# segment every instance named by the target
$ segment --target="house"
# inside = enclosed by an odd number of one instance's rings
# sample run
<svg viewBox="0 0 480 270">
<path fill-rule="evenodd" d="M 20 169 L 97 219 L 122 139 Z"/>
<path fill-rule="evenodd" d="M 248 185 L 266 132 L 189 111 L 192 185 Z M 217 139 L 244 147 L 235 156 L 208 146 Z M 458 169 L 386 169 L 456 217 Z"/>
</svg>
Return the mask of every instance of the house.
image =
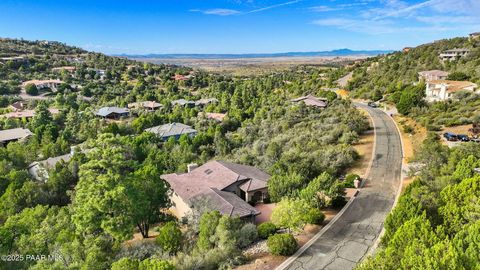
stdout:
<svg viewBox="0 0 480 270">
<path fill-rule="evenodd" d="M 63 81 L 56 79 L 50 79 L 46 80 L 34 80 L 26 81 L 22 83 L 22 87 L 25 88 L 25 86 L 29 84 L 33 84 L 39 89 L 49 88 L 53 90 L 54 91 L 56 91 L 58 86 L 63 83 Z"/>
<path fill-rule="evenodd" d="M 407 53 L 413 48 L 411 47 L 404 47 L 402 50 L 403 53 Z"/>
<path fill-rule="evenodd" d="M 126 106 L 130 109 L 144 110 L 148 112 L 150 112 L 158 110 L 162 108 L 163 106 L 163 105 L 157 102 L 153 101 L 145 101 L 141 102 L 138 102 L 130 103 Z"/>
<path fill-rule="evenodd" d="M 14 63 L 23 63 L 28 62 L 28 59 L 22 56 L 13 56 L 11 57 L 2 57 L 0 58 L 0 62 L 5 63 L 10 61 Z"/>
<path fill-rule="evenodd" d="M 175 74 L 172 78 L 173 79 L 176 81 L 185 81 L 190 79 L 195 76 L 190 74 L 188 75 Z"/>
<path fill-rule="evenodd" d="M 22 111 L 17 111 L 8 113 L 1 115 L 0 114 L 0 119 L 1 117 L 10 118 L 27 118 L 25 119 L 31 118 L 35 116 L 35 110 L 24 110 Z M 59 110 L 55 108 L 49 108 L 48 111 L 53 115 L 58 114 L 59 112 Z"/>
<path fill-rule="evenodd" d="M 185 134 L 191 137 L 194 137 L 197 133 L 197 131 L 190 126 L 184 124 L 178 123 L 169 123 L 171 124 L 167 124 L 153 127 L 145 129 L 146 132 L 150 132 L 155 134 L 163 140 L 167 140 L 171 137 L 173 137 L 178 140 L 181 136 Z"/>
<path fill-rule="evenodd" d="M 59 72 L 63 70 L 68 71 L 66 72 L 72 73 L 76 71 L 76 67 L 74 66 L 61 66 L 63 67 L 58 67 L 52 68 L 52 71 L 55 72 Z"/>
<path fill-rule="evenodd" d="M 200 117 L 204 116 L 208 119 L 216 120 L 217 121 L 221 122 L 225 118 L 227 114 L 223 113 L 213 113 L 205 112 L 207 113 L 199 112 L 198 117 Z"/>
<path fill-rule="evenodd" d="M 462 91 L 466 91 L 475 92 L 478 86 L 474 83 L 467 81 L 460 81 L 438 80 L 433 80 L 426 83 L 426 100 L 429 102 L 438 101 L 442 101 L 447 100 L 451 98 L 455 92 Z"/>
<path fill-rule="evenodd" d="M 442 61 L 449 61 L 456 60 L 463 57 L 467 56 L 469 54 L 470 50 L 465 48 L 457 48 L 455 49 L 447 50 L 440 54 L 440 57 Z"/>
<path fill-rule="evenodd" d="M 241 218 L 253 220 L 260 213 L 247 203 L 262 201 L 268 197 L 268 190 L 267 185 L 270 175 L 254 167 L 219 160 L 208 162 L 199 167 L 193 166 L 189 166 L 189 172 L 181 174 L 174 173 L 160 176 L 161 178 L 168 182 L 173 191 L 171 198 L 175 205 L 170 211 L 179 218 L 183 217 L 187 214 L 197 205 L 203 201 L 213 210 L 217 210 L 224 215 L 237 216 Z"/>
<path fill-rule="evenodd" d="M 15 141 L 22 140 L 29 137 L 33 135 L 33 134 L 30 130 L 21 128 L 13 128 L 15 129 L 1 130 L 0 131 L 0 146 L 4 146 L 10 142 Z"/>
<path fill-rule="evenodd" d="M 48 171 L 49 170 L 55 167 L 57 163 L 61 162 L 65 162 L 66 163 L 70 161 L 73 155 L 70 153 L 56 157 L 52 157 L 45 160 L 39 161 L 34 162 L 29 165 L 27 169 L 29 173 L 34 179 L 38 181 L 47 182 L 48 178 L 49 178 Z"/>
<path fill-rule="evenodd" d="M 171 105 L 174 106 L 178 106 L 176 105 L 190 107 L 194 107 L 196 103 L 194 101 L 190 101 L 183 99 L 179 99 L 177 100 L 171 101 Z"/>
<path fill-rule="evenodd" d="M 449 72 L 447 72 L 439 70 L 431 70 L 427 71 L 424 71 L 418 72 L 419 77 L 419 81 L 423 81 L 422 80 L 426 82 L 434 80 L 444 80 L 448 78 Z"/>
<path fill-rule="evenodd" d="M 29 104 L 25 101 L 17 101 L 7 107 L 10 109 L 15 112 L 21 111 L 27 108 L 27 104 Z"/>
<path fill-rule="evenodd" d="M 204 98 L 206 99 L 202 99 L 195 101 L 195 106 L 205 106 L 211 103 L 218 103 L 218 99 L 214 98 Z"/>
<path fill-rule="evenodd" d="M 101 117 L 103 118 L 114 119 L 118 119 L 122 117 L 128 117 L 129 115 L 129 111 L 127 108 L 111 107 L 102 107 L 97 111 L 96 115 Z"/>
<path fill-rule="evenodd" d="M 326 108 L 328 105 L 327 99 L 322 98 L 318 98 L 311 95 L 306 95 L 308 96 L 304 96 L 294 99 L 291 100 L 292 102 L 297 103 L 303 102 L 306 106 L 311 106 L 319 108 Z"/>
<path fill-rule="evenodd" d="M 480 37 L 480 32 L 473 32 L 475 33 L 471 33 L 469 34 L 469 38 L 470 40 L 479 39 Z"/>
</svg>

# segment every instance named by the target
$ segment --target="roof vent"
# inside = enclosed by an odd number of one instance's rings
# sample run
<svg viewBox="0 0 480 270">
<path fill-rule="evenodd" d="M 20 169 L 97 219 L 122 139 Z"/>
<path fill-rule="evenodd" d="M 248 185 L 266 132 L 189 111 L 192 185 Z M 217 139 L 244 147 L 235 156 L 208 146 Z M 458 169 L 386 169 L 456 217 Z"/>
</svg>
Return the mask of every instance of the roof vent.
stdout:
<svg viewBox="0 0 480 270">
<path fill-rule="evenodd" d="M 213 171 L 210 169 L 208 169 L 203 172 L 208 175 L 212 173 Z"/>
</svg>

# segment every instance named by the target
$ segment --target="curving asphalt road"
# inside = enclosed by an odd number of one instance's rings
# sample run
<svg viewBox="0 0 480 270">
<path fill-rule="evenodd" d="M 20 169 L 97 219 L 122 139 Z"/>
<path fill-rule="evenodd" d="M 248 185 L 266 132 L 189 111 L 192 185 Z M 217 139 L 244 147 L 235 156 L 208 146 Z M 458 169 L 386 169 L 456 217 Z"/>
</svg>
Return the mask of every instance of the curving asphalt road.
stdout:
<svg viewBox="0 0 480 270">
<path fill-rule="evenodd" d="M 315 242 L 297 257 L 298 253 L 282 264 L 275 270 L 286 270 L 351 269 L 365 257 L 368 252 L 375 248 L 374 245 L 382 230 L 384 221 L 393 206 L 401 178 L 402 156 L 401 140 L 393 120 L 381 110 L 371 108 L 359 103 L 354 104 L 368 111 L 373 120 L 376 136 L 376 143 L 373 160 L 369 175 L 365 184 L 357 196 L 350 204 L 342 215 L 327 228 Z"/>
</svg>

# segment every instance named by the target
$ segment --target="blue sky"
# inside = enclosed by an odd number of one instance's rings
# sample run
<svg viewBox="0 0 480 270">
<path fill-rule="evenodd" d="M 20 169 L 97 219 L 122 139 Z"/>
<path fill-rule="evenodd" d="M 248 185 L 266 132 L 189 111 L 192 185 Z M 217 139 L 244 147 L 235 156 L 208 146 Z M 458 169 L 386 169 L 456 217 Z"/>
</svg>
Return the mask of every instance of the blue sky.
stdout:
<svg viewBox="0 0 480 270">
<path fill-rule="evenodd" d="M 32 40 L 55 40 L 87 49 L 111 54 L 124 53 L 136 54 L 153 53 L 262 53 L 296 51 L 318 51 L 342 48 L 359 49 L 399 49 L 449 37 L 464 36 L 471 32 L 480 31 L 480 0 L 353 0 L 349 1 L 337 0 L 177 0 L 138 1 L 122 0 L 110 1 L 70 0 L 54 1 L 32 0 L 0 0 L 0 37 L 22 38 Z"/>
</svg>

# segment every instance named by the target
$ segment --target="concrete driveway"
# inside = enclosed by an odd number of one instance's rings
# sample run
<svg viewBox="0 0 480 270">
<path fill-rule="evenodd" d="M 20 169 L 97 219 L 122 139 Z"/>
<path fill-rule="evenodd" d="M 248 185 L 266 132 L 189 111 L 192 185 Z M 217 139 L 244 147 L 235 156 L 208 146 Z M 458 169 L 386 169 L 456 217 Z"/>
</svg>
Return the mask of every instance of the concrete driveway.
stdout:
<svg viewBox="0 0 480 270">
<path fill-rule="evenodd" d="M 383 227 L 383 223 L 394 203 L 401 179 L 402 157 L 401 140 L 393 120 L 389 116 L 379 109 L 374 109 L 359 103 L 355 103 L 356 106 L 363 108 L 372 116 L 376 135 L 376 146 L 374 152 L 374 157 L 369 175 L 364 186 L 342 215 L 324 231 L 316 241 L 302 253 L 298 252 L 277 268 L 277 270 L 285 270 L 302 269 L 306 270 L 327 269 L 353 269 L 374 247 Z"/>
</svg>

